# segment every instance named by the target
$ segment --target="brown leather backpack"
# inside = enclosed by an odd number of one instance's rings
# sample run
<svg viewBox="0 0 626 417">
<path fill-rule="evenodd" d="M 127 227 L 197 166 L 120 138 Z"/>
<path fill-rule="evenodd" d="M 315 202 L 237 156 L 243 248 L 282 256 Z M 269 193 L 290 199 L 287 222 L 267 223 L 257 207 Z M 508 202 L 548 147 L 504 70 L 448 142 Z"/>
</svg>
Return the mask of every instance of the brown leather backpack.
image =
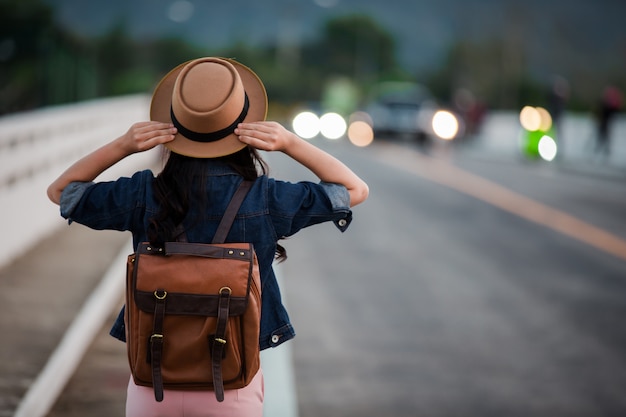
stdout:
<svg viewBox="0 0 626 417">
<path fill-rule="evenodd" d="M 184 241 L 168 242 L 162 247 L 156 247 L 148 243 L 141 243 L 134 254 L 129 255 L 127 264 L 126 311 L 125 315 L 128 358 L 135 384 L 143 386 L 153 386 L 156 400 L 163 401 L 163 388 L 186 390 L 214 390 L 218 401 L 223 401 L 225 389 L 235 389 L 247 386 L 260 368 L 259 346 L 261 291 L 258 262 L 251 243 L 223 243 L 231 226 L 239 207 L 252 183 L 245 180 L 234 195 L 218 228 L 212 244 L 188 243 Z"/>
</svg>

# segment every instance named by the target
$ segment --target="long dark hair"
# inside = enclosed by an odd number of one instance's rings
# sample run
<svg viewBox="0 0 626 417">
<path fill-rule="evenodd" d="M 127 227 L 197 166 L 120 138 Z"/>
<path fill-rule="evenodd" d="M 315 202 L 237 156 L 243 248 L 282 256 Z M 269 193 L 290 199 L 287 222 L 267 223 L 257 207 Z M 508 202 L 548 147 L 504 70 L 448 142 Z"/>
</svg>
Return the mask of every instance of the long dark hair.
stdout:
<svg viewBox="0 0 626 417">
<path fill-rule="evenodd" d="M 155 179 L 153 185 L 154 194 L 159 206 L 157 213 L 151 218 L 147 233 L 149 241 L 156 245 L 161 245 L 167 241 L 175 240 L 177 227 L 186 217 L 192 202 L 206 205 L 206 185 L 204 173 L 208 166 L 218 161 L 228 165 L 246 180 L 254 180 L 260 175 L 268 174 L 269 168 L 256 149 L 250 147 L 246 147 L 241 150 L 230 155 L 211 159 L 187 157 L 173 152 L 166 151 L 167 161 L 163 169 Z M 286 259 L 286 251 L 281 245 L 277 245 L 277 259 L 282 260 Z"/>
</svg>

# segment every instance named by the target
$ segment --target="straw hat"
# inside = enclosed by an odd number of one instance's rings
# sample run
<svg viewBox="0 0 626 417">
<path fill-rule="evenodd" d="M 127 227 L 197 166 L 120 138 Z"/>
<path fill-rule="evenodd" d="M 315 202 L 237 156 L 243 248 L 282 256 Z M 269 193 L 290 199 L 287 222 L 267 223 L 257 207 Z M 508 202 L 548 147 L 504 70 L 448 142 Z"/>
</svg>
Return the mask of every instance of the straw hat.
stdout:
<svg viewBox="0 0 626 417">
<path fill-rule="evenodd" d="M 232 154 L 245 147 L 233 132 L 238 123 L 264 120 L 267 112 L 267 95 L 263 83 L 251 69 L 231 59 L 206 57 L 184 63 L 171 70 L 160 82 L 153 93 L 150 112 L 151 120 L 173 123 L 178 130 L 175 139 L 165 145 L 172 151 L 182 155 L 200 158 L 212 158 Z"/>
</svg>

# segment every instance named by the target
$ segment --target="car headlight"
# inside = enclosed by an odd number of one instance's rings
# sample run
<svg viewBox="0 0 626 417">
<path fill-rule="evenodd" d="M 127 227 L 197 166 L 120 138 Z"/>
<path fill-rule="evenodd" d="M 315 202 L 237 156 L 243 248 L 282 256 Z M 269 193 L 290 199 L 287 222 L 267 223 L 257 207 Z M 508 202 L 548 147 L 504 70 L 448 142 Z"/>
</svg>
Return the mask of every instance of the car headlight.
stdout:
<svg viewBox="0 0 626 417">
<path fill-rule="evenodd" d="M 450 140 L 454 139 L 457 135 L 459 131 L 459 122 L 456 116 L 452 113 L 448 111 L 442 110 L 438 110 L 434 115 L 432 119 L 432 128 L 434 133 L 440 138 L 446 140 Z"/>
<path fill-rule="evenodd" d="M 325 114 L 321 116 L 320 121 L 320 130 L 323 136 L 329 139 L 339 139 L 345 134 L 347 129 L 347 125 L 345 119 L 339 114 L 330 112 Z"/>
<path fill-rule="evenodd" d="M 306 111 L 300 113 L 294 117 L 292 124 L 294 132 L 299 136 L 305 139 L 312 139 L 320 133 L 320 120 L 317 115 L 312 112 Z"/>
</svg>

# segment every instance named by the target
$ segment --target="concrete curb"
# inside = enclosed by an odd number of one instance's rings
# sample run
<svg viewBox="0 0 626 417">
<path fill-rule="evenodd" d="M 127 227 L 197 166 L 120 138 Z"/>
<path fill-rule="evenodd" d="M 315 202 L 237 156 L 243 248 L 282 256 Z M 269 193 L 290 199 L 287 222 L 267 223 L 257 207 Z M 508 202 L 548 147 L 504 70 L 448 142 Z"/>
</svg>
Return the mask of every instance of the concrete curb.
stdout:
<svg viewBox="0 0 626 417">
<path fill-rule="evenodd" d="M 123 293 L 125 284 L 124 280 L 126 260 L 129 250 L 132 245 L 128 242 L 112 262 L 110 267 L 99 284 L 89 297 L 64 335 L 61 341 L 42 370 L 21 401 L 14 415 L 16 417 L 44 417 L 50 410 L 58 397 L 78 366 L 97 333 L 101 329 L 112 310 L 112 306 L 116 305 Z"/>
</svg>

